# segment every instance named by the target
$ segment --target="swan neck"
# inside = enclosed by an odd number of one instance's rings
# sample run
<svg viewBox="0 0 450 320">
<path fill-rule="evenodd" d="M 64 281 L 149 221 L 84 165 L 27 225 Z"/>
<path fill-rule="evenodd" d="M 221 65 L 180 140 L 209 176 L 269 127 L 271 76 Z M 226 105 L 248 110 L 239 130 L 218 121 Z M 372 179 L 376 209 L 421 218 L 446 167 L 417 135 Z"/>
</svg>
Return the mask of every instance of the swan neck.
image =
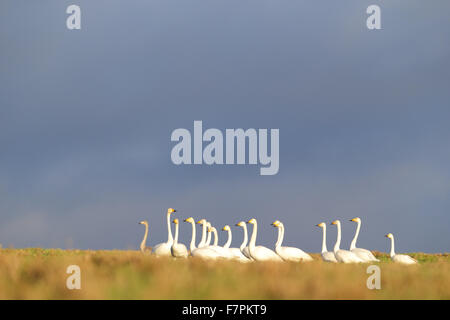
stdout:
<svg viewBox="0 0 450 320">
<path fill-rule="evenodd" d="M 247 226 L 245 225 L 243 225 L 244 236 L 242 244 L 241 243 L 240 250 L 242 251 L 247 245 L 248 241 L 248 237 Z"/>
<path fill-rule="evenodd" d="M 173 244 L 177 244 L 178 242 L 178 238 L 179 228 L 178 224 L 175 224 L 175 235 L 173 240 Z"/>
<path fill-rule="evenodd" d="M 216 230 L 215 229 L 213 230 L 214 234 L 214 241 L 213 245 L 216 246 L 218 246 L 218 234 Z"/>
<path fill-rule="evenodd" d="M 357 240 L 360 230 L 361 226 L 361 222 L 359 221 L 357 221 L 357 226 L 355 234 L 350 246 L 350 250 L 352 250 L 356 248 L 356 244 Z"/>
<path fill-rule="evenodd" d="M 147 224 L 145 224 L 145 232 L 142 242 L 141 241 L 140 247 L 141 251 L 144 251 L 145 250 L 147 238 L 149 229 Z"/>
<path fill-rule="evenodd" d="M 170 214 L 168 211 L 167 216 L 167 220 L 168 236 L 168 242 L 169 244 L 173 243 L 173 238 L 171 229 L 170 218 Z"/>
<path fill-rule="evenodd" d="M 209 246 L 211 242 L 211 232 L 208 232 L 207 239 L 205 245 L 205 246 Z"/>
<path fill-rule="evenodd" d="M 280 248 L 282 244 L 284 236 L 284 226 L 280 225 L 278 228 L 278 237 L 277 241 L 275 245 L 276 248 Z"/>
<path fill-rule="evenodd" d="M 253 228 L 251 237 L 249 245 L 249 251 L 252 252 L 255 247 L 256 243 L 257 231 L 257 223 L 256 221 L 253 225 Z"/>
<path fill-rule="evenodd" d="M 390 255 L 391 257 L 395 256 L 395 244 L 394 237 L 392 237 L 391 240 L 391 246 Z"/>
<path fill-rule="evenodd" d="M 200 248 L 204 246 L 205 246 L 207 233 L 206 231 L 207 227 L 205 223 L 203 224 L 202 225 L 202 234 L 201 239 L 198 245 L 198 248 Z"/>
<path fill-rule="evenodd" d="M 341 237 L 341 227 L 339 222 L 337 225 L 337 238 L 336 243 L 334 247 L 334 252 L 335 252 L 339 251 L 340 247 Z"/>
<path fill-rule="evenodd" d="M 196 249 L 196 244 L 195 246 L 196 238 L 196 229 L 195 222 L 191 222 L 192 228 L 192 235 L 190 245 L 190 250 L 191 252 Z"/>
<path fill-rule="evenodd" d="M 228 239 L 224 246 L 224 248 L 229 248 L 231 244 L 232 240 L 232 235 L 231 230 L 227 230 L 228 234 Z"/>
<path fill-rule="evenodd" d="M 326 226 L 323 227 L 323 232 L 322 247 L 322 253 L 329 251 L 327 250 L 326 235 Z"/>
</svg>

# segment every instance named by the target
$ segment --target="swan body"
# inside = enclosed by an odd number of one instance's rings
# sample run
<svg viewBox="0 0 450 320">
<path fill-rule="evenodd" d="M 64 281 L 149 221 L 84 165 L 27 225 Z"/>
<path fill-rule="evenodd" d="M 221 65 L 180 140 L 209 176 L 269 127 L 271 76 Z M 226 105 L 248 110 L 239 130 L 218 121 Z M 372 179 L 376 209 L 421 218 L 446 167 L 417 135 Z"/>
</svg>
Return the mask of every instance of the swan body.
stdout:
<svg viewBox="0 0 450 320">
<path fill-rule="evenodd" d="M 214 234 L 214 241 L 213 245 L 208 246 L 208 248 L 213 250 L 217 252 L 222 258 L 228 259 L 232 259 L 233 257 L 232 253 L 228 249 L 218 245 L 218 236 L 217 229 L 214 227 L 210 227 L 208 231 L 213 234 Z"/>
<path fill-rule="evenodd" d="M 220 256 L 213 250 L 205 247 L 206 241 L 206 230 L 207 224 L 205 219 L 202 219 L 197 222 L 197 224 L 203 224 L 203 229 L 202 238 L 197 248 L 195 244 L 196 234 L 196 226 L 195 228 L 196 223 L 192 217 L 185 219 L 185 222 L 191 223 L 192 227 L 192 236 L 190 246 L 190 252 L 191 256 L 200 258 L 205 259 L 216 259 Z"/>
<path fill-rule="evenodd" d="M 191 252 L 191 254 L 193 257 L 210 260 L 217 260 L 215 259 L 221 258 L 220 254 L 213 250 L 205 247 L 201 247 L 203 248 L 198 248 Z"/>
<path fill-rule="evenodd" d="M 153 247 L 152 251 L 152 255 L 153 254 L 157 256 L 170 256 L 171 254 L 171 247 L 173 243 L 161 243 Z"/>
<path fill-rule="evenodd" d="M 336 220 L 332 222 L 332 224 L 337 226 L 337 240 L 335 245 L 334 250 L 335 257 L 338 262 L 345 263 L 360 263 L 365 261 L 360 258 L 354 253 L 350 251 L 340 249 L 341 235 L 341 224 L 339 220 Z"/>
<path fill-rule="evenodd" d="M 139 223 L 139 224 L 143 224 L 145 227 L 145 233 L 142 241 L 140 245 L 140 251 L 143 253 L 147 254 L 151 253 L 152 249 L 151 247 L 147 246 L 146 247 L 146 243 L 148 235 L 149 228 L 148 223 L 149 222 L 145 220 L 140 222 Z"/>
<path fill-rule="evenodd" d="M 391 247 L 390 256 L 392 261 L 398 263 L 409 265 L 416 264 L 418 263 L 416 259 L 413 258 L 408 255 L 402 254 L 395 254 L 394 235 L 390 233 L 385 236 L 390 239 L 391 239 Z"/>
<path fill-rule="evenodd" d="M 178 258 L 187 258 L 188 256 L 188 251 L 185 245 L 181 243 L 178 243 L 179 226 L 179 222 L 178 219 L 174 219 L 173 223 L 175 224 L 175 235 L 173 243 L 171 249 L 171 253 L 173 257 Z"/>
<path fill-rule="evenodd" d="M 245 222 L 243 221 L 240 222 L 235 225 L 243 228 L 244 236 L 243 241 L 240 247 L 240 250 L 243 255 L 250 260 L 254 260 L 250 255 L 249 250 L 247 245 L 248 241 L 248 237 L 247 226 Z"/>
<path fill-rule="evenodd" d="M 247 222 L 250 224 L 253 224 L 253 229 L 252 234 L 249 245 L 249 253 L 252 258 L 257 261 L 283 261 L 282 259 L 277 253 L 270 249 L 266 247 L 262 246 L 256 246 L 257 228 L 257 223 L 256 219 L 253 218 Z"/>
<path fill-rule="evenodd" d="M 211 260 L 215 260 L 223 257 L 222 256 L 222 255 L 210 245 L 211 239 L 211 224 L 204 219 L 203 219 L 198 222 L 202 223 L 203 227 L 207 229 L 207 237 L 204 242 L 202 247 L 200 247 L 192 251 L 191 254 L 193 257 L 197 257 L 203 259 Z"/>
<path fill-rule="evenodd" d="M 326 224 L 323 222 L 320 223 L 315 226 L 321 227 L 323 231 L 322 246 L 321 256 L 323 261 L 328 262 L 336 263 L 338 262 L 336 259 L 334 252 L 331 252 L 327 250 L 326 237 Z"/>
<path fill-rule="evenodd" d="M 329 262 L 336 263 L 338 262 L 334 253 L 335 252 L 324 252 L 320 254 L 322 255 L 321 256 L 323 260 L 324 261 Z"/>
<path fill-rule="evenodd" d="M 361 219 L 358 217 L 349 220 L 357 223 L 357 227 L 354 238 L 353 239 L 350 246 L 350 251 L 354 253 L 361 259 L 367 262 L 379 262 L 379 260 L 374 256 L 372 252 L 366 249 L 356 247 L 356 241 L 357 241 L 361 226 Z"/>
<path fill-rule="evenodd" d="M 162 243 L 158 244 L 153 247 L 152 254 L 156 255 L 157 256 L 171 256 L 171 249 L 173 242 L 173 238 L 171 230 L 170 221 L 170 215 L 175 212 L 177 211 L 175 209 L 169 208 L 166 215 L 168 232 L 168 238 L 167 242 Z"/>
<path fill-rule="evenodd" d="M 284 237 L 284 231 L 285 231 L 283 223 L 277 220 L 271 224 L 278 229 L 278 239 L 275 246 L 275 251 L 283 260 L 288 261 L 300 262 L 301 261 L 313 261 L 312 257 L 299 248 L 282 246 L 282 244 Z"/>
<path fill-rule="evenodd" d="M 224 244 L 223 248 L 228 250 L 228 251 L 232 258 L 241 262 L 250 262 L 250 259 L 249 259 L 241 252 L 240 248 L 230 248 L 230 247 L 232 240 L 232 235 L 231 228 L 227 225 L 225 225 L 222 230 L 227 231 L 228 235 L 228 238 L 226 243 Z"/>
</svg>

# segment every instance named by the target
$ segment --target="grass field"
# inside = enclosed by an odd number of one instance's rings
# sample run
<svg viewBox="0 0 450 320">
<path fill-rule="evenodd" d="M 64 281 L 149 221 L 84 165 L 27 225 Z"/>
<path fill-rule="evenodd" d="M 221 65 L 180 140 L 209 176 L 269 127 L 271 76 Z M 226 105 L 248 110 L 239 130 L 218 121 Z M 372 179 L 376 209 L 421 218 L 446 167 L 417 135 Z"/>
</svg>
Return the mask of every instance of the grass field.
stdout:
<svg viewBox="0 0 450 320">
<path fill-rule="evenodd" d="M 137 251 L 96 251 L 45 249 L 1 249 L 0 254 L 0 299 L 252 299 L 450 299 L 450 254 L 412 254 L 421 264 L 414 266 L 399 265 L 389 262 L 387 254 L 375 253 L 383 261 L 377 264 L 381 267 L 381 290 L 369 290 L 366 285 L 367 278 L 371 275 L 366 273 L 367 265 L 339 265 L 325 263 L 319 260 L 319 254 L 312 255 L 318 260 L 310 263 L 252 263 L 244 264 L 229 261 L 207 262 L 192 258 L 185 260 L 175 260 L 171 258 L 157 258 L 143 255 Z M 78 265 L 81 270 L 81 290 L 67 290 L 65 281 L 70 275 L 65 272 L 69 265 Z"/>
</svg>

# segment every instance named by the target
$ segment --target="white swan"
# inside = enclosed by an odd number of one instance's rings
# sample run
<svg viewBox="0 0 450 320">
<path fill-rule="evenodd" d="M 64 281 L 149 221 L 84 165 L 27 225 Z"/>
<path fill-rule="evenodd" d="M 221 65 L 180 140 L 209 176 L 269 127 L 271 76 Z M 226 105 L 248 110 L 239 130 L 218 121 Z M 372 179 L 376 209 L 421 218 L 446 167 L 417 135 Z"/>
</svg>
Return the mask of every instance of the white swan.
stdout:
<svg viewBox="0 0 450 320">
<path fill-rule="evenodd" d="M 168 232 L 168 238 L 167 242 L 161 243 L 154 246 L 151 253 L 157 256 L 171 256 L 171 247 L 173 243 L 173 238 L 171 230 L 170 219 L 170 215 L 175 212 L 177 211 L 169 207 L 166 217 Z"/>
<path fill-rule="evenodd" d="M 222 229 L 222 231 L 227 231 L 227 233 L 228 237 L 226 242 L 223 246 L 223 248 L 230 248 L 230 247 L 232 240 L 232 236 L 230 227 L 227 225 L 225 225 Z"/>
<path fill-rule="evenodd" d="M 192 235 L 190 245 L 190 249 L 189 249 L 191 253 L 196 249 L 197 249 L 195 242 L 196 240 L 196 228 L 194 219 L 191 217 L 188 218 L 183 221 L 186 222 L 191 223 L 192 229 Z"/>
<path fill-rule="evenodd" d="M 323 229 L 322 249 L 321 254 L 323 261 L 336 263 L 338 262 L 336 259 L 334 252 L 331 252 L 327 250 L 326 237 L 326 224 L 323 222 L 320 223 L 315 226 L 317 226 Z"/>
<path fill-rule="evenodd" d="M 191 251 L 191 255 L 194 257 L 197 257 L 202 259 L 215 260 L 222 257 L 218 252 L 209 246 L 209 244 L 211 240 L 210 223 L 209 223 L 204 219 L 203 219 L 198 222 L 203 223 L 203 228 L 208 228 L 208 237 L 203 241 L 203 245 L 204 246 L 200 247 L 200 243 L 198 248 Z M 195 236 L 193 236 L 193 241 L 195 241 Z M 202 238 L 204 238 L 203 235 Z"/>
<path fill-rule="evenodd" d="M 213 250 L 217 252 L 221 257 L 227 259 L 231 259 L 235 257 L 233 255 L 228 248 L 225 248 L 218 245 L 218 236 L 217 229 L 214 227 L 209 227 L 208 230 L 209 233 L 213 233 L 214 235 L 214 241 L 213 245 L 208 246 L 208 248 Z"/>
<path fill-rule="evenodd" d="M 243 255 L 249 259 L 251 260 L 255 260 L 250 256 L 249 250 L 247 245 L 248 241 L 248 237 L 247 226 L 245 222 L 243 221 L 240 222 L 235 225 L 243 228 L 244 236 L 243 241 L 240 247 L 240 249 Z"/>
<path fill-rule="evenodd" d="M 408 265 L 412 264 L 416 264 L 418 263 L 417 260 L 407 255 L 401 254 L 395 254 L 394 239 L 394 235 L 391 233 L 388 234 L 384 236 L 390 239 L 391 239 L 391 245 L 390 256 L 392 260 L 393 261 L 397 263 L 408 264 Z"/>
<path fill-rule="evenodd" d="M 274 227 L 278 228 L 278 239 L 275 246 L 275 251 L 283 260 L 288 261 L 300 262 L 301 261 L 313 261 L 312 257 L 299 248 L 282 246 L 282 244 L 284 237 L 284 231 L 285 231 L 283 223 L 277 220 L 272 223 Z"/>
<path fill-rule="evenodd" d="M 218 236 L 217 230 L 216 228 L 211 226 L 210 228 L 210 232 L 214 234 L 214 241 L 212 246 L 217 247 L 218 247 L 218 239 L 219 241 Z"/>
<path fill-rule="evenodd" d="M 230 248 L 230 247 L 232 240 L 232 234 L 231 229 L 229 225 L 225 225 L 222 230 L 227 231 L 228 235 L 228 238 L 226 243 L 224 244 L 223 248 L 228 250 L 231 254 L 233 258 L 241 262 L 249 262 L 250 260 L 242 253 L 240 248 Z"/>
<path fill-rule="evenodd" d="M 200 248 L 204 247 L 206 245 L 207 227 L 207 223 L 205 219 L 202 219 L 198 221 L 197 224 L 201 224 L 202 226 L 202 236 L 200 241 L 197 247 Z"/>
<path fill-rule="evenodd" d="M 207 233 L 207 237 L 204 247 L 206 248 L 210 246 L 212 237 L 211 235 L 212 233 L 210 229 L 211 227 L 211 223 L 210 223 L 206 221 Z"/>
<path fill-rule="evenodd" d="M 257 228 L 257 223 L 256 219 L 253 218 L 247 222 L 250 224 L 253 224 L 253 229 L 252 234 L 249 245 L 249 251 L 250 255 L 254 260 L 259 261 L 283 261 L 281 257 L 276 253 L 272 250 L 263 246 L 256 246 Z"/>
<path fill-rule="evenodd" d="M 175 225 L 175 235 L 171 249 L 171 253 L 173 257 L 178 258 L 187 258 L 188 256 L 188 251 L 185 245 L 181 243 L 178 243 L 179 227 L 179 221 L 176 217 L 173 221 Z"/>
<path fill-rule="evenodd" d="M 341 224 L 339 220 L 336 220 L 332 222 L 332 225 L 336 225 L 337 227 L 337 239 L 336 243 L 334 247 L 334 253 L 337 261 L 343 263 L 356 263 L 365 262 L 357 256 L 357 255 L 350 251 L 340 249 L 341 235 Z"/>
<path fill-rule="evenodd" d="M 357 228 L 353 239 L 350 246 L 350 250 L 363 260 L 368 262 L 370 261 L 379 262 L 379 261 L 372 253 L 372 252 L 366 249 L 356 247 L 356 241 L 357 241 L 361 226 L 361 218 L 357 217 L 352 219 L 349 221 L 356 222 L 357 224 Z"/>
<path fill-rule="evenodd" d="M 147 246 L 146 247 L 146 243 L 148 235 L 149 228 L 148 223 L 148 221 L 144 220 L 140 222 L 139 223 L 139 224 L 143 224 L 145 227 L 145 233 L 142 241 L 140 245 L 140 251 L 143 253 L 151 253 L 152 249 L 151 247 Z"/>
</svg>

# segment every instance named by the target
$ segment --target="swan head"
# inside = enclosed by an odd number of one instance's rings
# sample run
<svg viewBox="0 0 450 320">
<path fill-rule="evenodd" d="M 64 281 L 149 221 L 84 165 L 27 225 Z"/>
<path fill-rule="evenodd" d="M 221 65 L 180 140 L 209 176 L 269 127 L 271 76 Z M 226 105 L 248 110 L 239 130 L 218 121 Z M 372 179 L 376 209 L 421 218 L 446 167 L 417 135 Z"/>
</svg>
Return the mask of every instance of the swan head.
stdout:
<svg viewBox="0 0 450 320">
<path fill-rule="evenodd" d="M 256 224 L 256 219 L 253 218 L 251 219 L 246 223 L 252 224 Z"/>
<path fill-rule="evenodd" d="M 214 227 L 210 227 L 211 232 L 217 232 L 217 229 Z"/>
<path fill-rule="evenodd" d="M 324 228 L 326 226 L 324 222 L 322 222 L 316 225 L 318 227 Z"/>
<path fill-rule="evenodd" d="M 281 226 L 281 222 L 279 220 L 275 220 L 277 221 L 274 221 L 271 225 L 275 227 L 280 227 Z"/>
<path fill-rule="evenodd" d="M 361 222 L 361 219 L 358 217 L 354 217 L 356 218 L 350 219 L 350 221 L 354 222 L 358 222 L 356 223 Z"/>
<path fill-rule="evenodd" d="M 174 224 L 178 225 L 179 223 L 179 221 L 176 217 L 173 221 Z"/>
<path fill-rule="evenodd" d="M 228 226 L 230 225 L 226 225 L 221 229 L 224 231 L 231 231 L 230 227 Z"/>
<path fill-rule="evenodd" d="M 198 221 L 197 220 L 197 224 L 203 224 L 201 225 L 206 224 L 206 220 L 204 219 L 202 219 Z"/>
<path fill-rule="evenodd" d="M 148 225 L 148 221 L 144 220 L 142 221 L 140 221 L 139 224 Z"/>
<path fill-rule="evenodd" d="M 168 209 L 168 214 L 174 213 L 177 211 L 175 209 L 171 208 Z"/>
<path fill-rule="evenodd" d="M 195 223 L 194 219 L 191 217 L 190 217 L 186 219 L 185 218 L 184 222 Z"/>
<path fill-rule="evenodd" d="M 334 225 L 340 225 L 340 221 L 338 220 L 333 221 L 331 224 Z"/>
<path fill-rule="evenodd" d="M 393 234 L 391 233 L 389 233 L 384 236 L 390 239 L 393 239 Z"/>
<path fill-rule="evenodd" d="M 236 226 L 243 227 L 245 226 L 245 222 L 244 221 L 240 221 L 240 222 L 236 224 Z"/>
</svg>

